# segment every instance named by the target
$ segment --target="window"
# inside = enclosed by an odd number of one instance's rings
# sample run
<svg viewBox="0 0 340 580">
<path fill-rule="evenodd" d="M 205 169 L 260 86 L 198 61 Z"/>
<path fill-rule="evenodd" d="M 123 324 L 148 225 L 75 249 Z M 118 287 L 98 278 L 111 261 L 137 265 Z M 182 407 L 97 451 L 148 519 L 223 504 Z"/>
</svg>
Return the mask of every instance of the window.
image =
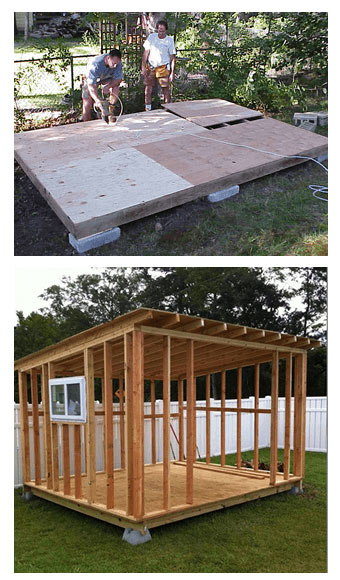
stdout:
<svg viewBox="0 0 340 580">
<path fill-rule="evenodd" d="M 49 379 L 50 410 L 51 420 L 56 421 L 86 422 L 86 398 L 85 377 L 72 377 L 53 379 Z"/>
</svg>

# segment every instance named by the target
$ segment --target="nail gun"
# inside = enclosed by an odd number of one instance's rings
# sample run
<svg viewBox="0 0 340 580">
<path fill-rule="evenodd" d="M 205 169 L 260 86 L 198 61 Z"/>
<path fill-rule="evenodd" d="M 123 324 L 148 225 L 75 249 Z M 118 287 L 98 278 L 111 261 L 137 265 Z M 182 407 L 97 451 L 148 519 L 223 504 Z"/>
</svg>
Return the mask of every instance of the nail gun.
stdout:
<svg viewBox="0 0 340 580">
<path fill-rule="evenodd" d="M 94 104 L 94 109 L 98 116 L 98 117 L 103 119 L 107 124 L 116 122 L 115 111 L 114 112 L 115 107 L 115 103 L 111 100 L 112 98 L 110 95 L 109 100 L 102 98 L 99 102 Z"/>
</svg>

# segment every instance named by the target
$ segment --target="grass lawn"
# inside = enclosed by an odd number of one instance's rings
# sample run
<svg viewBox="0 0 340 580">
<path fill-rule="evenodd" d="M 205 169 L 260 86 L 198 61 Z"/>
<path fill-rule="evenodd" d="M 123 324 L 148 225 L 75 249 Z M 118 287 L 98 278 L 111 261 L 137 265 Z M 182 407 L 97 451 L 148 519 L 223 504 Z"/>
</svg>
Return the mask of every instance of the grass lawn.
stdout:
<svg viewBox="0 0 340 580">
<path fill-rule="evenodd" d="M 37 498 L 27 503 L 22 499 L 20 490 L 15 490 L 15 573 L 22 573 L 181 573 L 323 573 L 327 572 L 327 537 L 326 478 L 327 454 L 307 452 L 306 457 L 306 477 L 303 494 L 296 496 L 284 493 L 175 523 L 151 530 L 152 542 L 134 547 L 122 541 L 122 529 Z M 269 450 L 260 450 L 260 461 L 269 461 Z M 226 457 L 228 462 L 235 462 L 235 455 Z M 244 452 L 243 458 L 251 456 Z M 278 460 L 283 460 L 280 451 Z"/>
</svg>

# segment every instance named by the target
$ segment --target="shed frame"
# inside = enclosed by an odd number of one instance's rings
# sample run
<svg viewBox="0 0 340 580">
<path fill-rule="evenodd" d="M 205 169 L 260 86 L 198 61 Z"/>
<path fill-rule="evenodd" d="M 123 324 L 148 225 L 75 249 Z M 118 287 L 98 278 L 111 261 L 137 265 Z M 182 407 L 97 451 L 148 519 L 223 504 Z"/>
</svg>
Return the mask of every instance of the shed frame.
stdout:
<svg viewBox="0 0 340 580">
<path fill-rule="evenodd" d="M 144 308 L 141 308 L 15 361 L 19 377 L 20 416 L 24 489 L 40 497 L 122 527 L 144 531 L 150 528 L 302 486 L 305 469 L 305 437 L 307 350 L 321 345 L 317 340 L 175 313 Z M 50 420 L 48 380 L 54 377 L 86 376 L 87 419 L 85 424 Z M 285 360 L 285 396 L 286 400 L 284 462 L 284 472 L 279 474 L 277 467 L 279 360 Z M 254 453 L 253 470 L 243 466 L 241 449 L 242 413 L 254 413 Z M 259 470 L 259 423 L 262 413 L 270 414 L 271 421 L 270 470 Z M 225 465 L 226 412 L 236 412 L 237 449 L 235 466 Z M 210 455 L 210 411 L 221 412 L 221 465 L 212 463 Z M 259 409 L 260 364 L 271 362 L 271 409 Z M 104 434 L 105 462 L 103 472 L 96 471 L 95 413 L 104 414 Z M 254 366 L 254 384 L 255 408 L 242 408 L 242 368 Z M 205 462 L 198 460 L 196 450 L 196 410 L 206 412 L 206 439 Z M 237 407 L 226 407 L 226 370 L 237 369 Z M 210 375 L 221 372 L 221 408 L 210 407 Z M 179 459 L 172 460 L 170 453 L 170 418 L 178 417 L 178 440 Z M 144 465 L 144 423 L 148 419 L 151 423 L 152 464 Z M 119 415 L 120 469 L 114 468 L 113 415 Z M 196 377 L 206 376 L 206 407 L 196 407 Z M 156 419 L 162 419 L 163 457 L 161 464 L 156 462 Z M 94 378 L 101 378 L 103 411 L 94 411 Z M 38 390 L 40 384 L 42 401 L 44 462 L 42 466 L 40 450 Z M 178 382 L 179 413 L 170 412 L 170 392 L 172 379 Z M 163 413 L 155 413 L 155 380 L 161 380 L 163 385 Z M 144 380 L 150 380 L 151 414 L 144 414 Z M 113 378 L 118 380 L 119 411 L 113 411 Z M 290 424 L 291 389 L 294 388 L 294 425 Z M 292 426 L 294 434 L 291 469 L 290 431 Z M 32 411 L 28 410 L 28 385 L 31 389 Z M 33 425 L 33 441 L 29 441 L 29 420 Z M 30 455 L 34 456 L 34 470 L 31 474 Z M 72 473 L 70 466 L 70 449 L 74 457 Z"/>
</svg>

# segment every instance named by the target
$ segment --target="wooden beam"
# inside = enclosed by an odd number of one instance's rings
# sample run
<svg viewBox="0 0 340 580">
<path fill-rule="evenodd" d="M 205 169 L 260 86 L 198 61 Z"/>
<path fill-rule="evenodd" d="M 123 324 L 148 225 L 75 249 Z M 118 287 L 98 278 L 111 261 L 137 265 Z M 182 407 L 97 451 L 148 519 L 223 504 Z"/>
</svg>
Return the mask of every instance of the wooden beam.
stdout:
<svg viewBox="0 0 340 580">
<path fill-rule="evenodd" d="M 291 399 L 292 377 L 292 356 L 293 355 L 289 354 L 286 360 L 285 379 L 285 425 L 284 448 L 284 479 L 289 479 L 290 465 L 290 439 L 291 417 Z"/>
<path fill-rule="evenodd" d="M 211 388 L 210 375 L 209 373 L 206 377 L 206 462 L 208 465 L 211 463 L 210 448 L 210 426 L 211 422 L 210 409 L 210 400 Z"/>
<path fill-rule="evenodd" d="M 302 466 L 302 477 L 305 477 L 305 450 L 306 428 L 306 407 L 307 385 L 307 353 L 304 353 L 302 356 L 303 363 L 302 361 L 302 437 L 301 452 L 302 456 L 301 460 Z"/>
<path fill-rule="evenodd" d="M 64 495 L 71 495 L 70 474 L 70 457 L 69 434 L 69 424 L 63 424 L 62 427 L 63 454 L 63 491 Z"/>
<path fill-rule="evenodd" d="M 44 446 L 45 468 L 45 477 L 46 481 L 47 489 L 52 489 L 52 465 L 51 442 L 51 427 L 50 418 L 49 395 L 48 372 L 48 365 L 44 364 L 42 367 L 41 378 L 42 401 L 43 409 L 44 435 Z"/>
<path fill-rule="evenodd" d="M 121 467 L 123 469 L 125 469 L 125 427 L 124 398 L 125 400 L 124 390 L 123 377 L 119 377 L 119 401 L 120 417 L 119 421 L 120 433 L 120 445 Z"/>
<path fill-rule="evenodd" d="M 33 438 L 34 460 L 34 465 L 35 481 L 36 485 L 41 485 L 41 475 L 40 452 L 40 428 L 39 424 L 38 393 L 38 388 L 37 379 L 38 377 L 36 369 L 31 369 L 30 375 L 31 379 L 32 412 L 33 424 Z"/>
<path fill-rule="evenodd" d="M 140 517 L 144 515 L 144 365 L 143 356 L 144 352 L 143 341 L 143 334 L 138 330 L 132 331 L 132 354 L 133 366 L 132 370 L 133 410 L 133 448 L 132 452 L 134 465 L 134 513 L 134 517 Z"/>
<path fill-rule="evenodd" d="M 278 352 L 273 353 L 272 368 L 272 375 L 271 398 L 271 435 L 270 458 L 270 485 L 275 485 L 276 481 L 277 463 L 277 455 L 278 433 L 278 396 L 279 374 L 279 361 Z"/>
<path fill-rule="evenodd" d="M 240 468 L 242 462 L 241 451 L 242 447 L 241 438 L 241 417 L 242 417 L 240 409 L 242 406 L 242 368 L 239 367 L 237 370 L 237 426 L 237 467 Z"/>
<path fill-rule="evenodd" d="M 178 383 L 178 393 L 179 415 L 179 457 L 180 461 L 184 461 L 184 421 L 183 412 L 184 404 L 183 406 L 184 400 L 184 380 L 179 378 Z"/>
<path fill-rule="evenodd" d="M 293 463 L 293 473 L 297 476 L 302 476 L 302 393 L 303 371 L 302 367 L 303 363 L 301 355 L 295 358 L 294 385 L 294 440 Z"/>
<path fill-rule="evenodd" d="M 260 366 L 258 362 L 254 367 L 254 408 L 255 412 L 254 415 L 254 470 L 258 470 L 259 456 L 259 415 L 258 411 L 259 405 L 259 388 L 260 370 Z"/>
<path fill-rule="evenodd" d="M 153 335 L 167 335 L 176 338 L 198 341 L 199 342 L 204 342 L 214 344 L 220 344 L 228 346 L 239 346 L 240 348 L 261 350 L 265 350 L 273 352 L 292 352 L 296 354 L 300 354 L 304 352 L 303 350 L 295 348 L 290 348 L 282 346 L 278 346 L 273 344 L 260 343 L 255 343 L 250 341 L 246 342 L 241 340 L 198 334 L 173 330 L 164 330 L 160 328 L 141 325 L 139 328 L 141 332 Z"/>
<path fill-rule="evenodd" d="M 113 416 L 112 412 L 113 400 L 112 369 L 112 346 L 109 342 L 104 342 L 104 387 L 103 391 L 105 394 L 105 418 L 104 422 L 105 426 L 105 449 L 106 461 L 105 465 L 106 469 L 106 508 L 111 510 L 114 506 L 114 451 L 113 428 Z"/>
<path fill-rule="evenodd" d="M 133 493 L 134 489 L 134 473 L 133 450 L 133 423 L 134 419 L 133 412 L 133 384 L 132 371 L 133 367 L 132 352 L 132 333 L 126 333 L 124 337 L 124 356 L 125 378 L 125 400 L 126 406 L 125 429 L 126 453 L 126 470 L 127 480 L 126 484 L 127 492 L 127 504 L 126 515 L 132 515 L 134 512 L 134 497 Z"/>
<path fill-rule="evenodd" d="M 155 380 L 153 379 L 152 378 L 150 387 L 151 407 L 151 412 L 152 416 L 151 421 L 151 448 L 152 464 L 156 464 L 156 421 L 155 394 Z"/>
<path fill-rule="evenodd" d="M 19 387 L 20 415 L 21 451 L 22 449 L 22 461 L 23 483 L 31 481 L 30 468 L 30 456 L 29 435 L 28 412 L 27 381 L 27 376 L 26 372 L 19 371 L 18 375 Z"/>
<path fill-rule="evenodd" d="M 221 431 L 220 435 L 221 437 L 221 466 L 224 467 L 225 465 L 225 455 L 226 451 L 225 446 L 225 421 L 226 417 L 225 413 L 226 387 L 226 372 L 222 370 L 221 377 Z"/>
<path fill-rule="evenodd" d="M 171 370 L 170 366 L 171 358 L 171 339 L 167 336 L 163 338 L 163 416 L 163 493 L 163 509 L 168 511 L 170 507 L 170 390 Z"/>
<path fill-rule="evenodd" d="M 93 356 L 93 351 L 88 348 L 84 348 L 84 365 L 86 381 L 86 391 L 87 413 L 86 436 L 87 462 L 87 500 L 89 504 L 96 503 L 96 456 L 95 433 L 95 422 L 94 403 L 95 399 L 94 392 L 94 379 Z"/>
<path fill-rule="evenodd" d="M 193 470 L 194 458 L 193 435 L 194 423 L 193 425 L 194 405 L 194 345 L 193 340 L 187 340 L 187 347 L 187 392 L 187 450 L 186 473 L 186 502 L 189 504 L 193 504 L 193 497 L 194 493 L 193 484 Z"/>
<path fill-rule="evenodd" d="M 52 466 L 52 485 L 53 491 L 59 491 L 59 453 L 58 430 L 58 424 L 54 422 L 51 422 L 51 444 Z M 52 379 L 55 378 L 55 366 L 53 362 L 48 362 L 48 379 Z"/>
<path fill-rule="evenodd" d="M 74 494 L 76 499 L 80 499 L 82 496 L 82 485 L 81 462 L 81 424 L 76 425 L 76 423 L 73 427 L 74 439 L 74 460 L 75 482 L 75 492 Z"/>
</svg>

